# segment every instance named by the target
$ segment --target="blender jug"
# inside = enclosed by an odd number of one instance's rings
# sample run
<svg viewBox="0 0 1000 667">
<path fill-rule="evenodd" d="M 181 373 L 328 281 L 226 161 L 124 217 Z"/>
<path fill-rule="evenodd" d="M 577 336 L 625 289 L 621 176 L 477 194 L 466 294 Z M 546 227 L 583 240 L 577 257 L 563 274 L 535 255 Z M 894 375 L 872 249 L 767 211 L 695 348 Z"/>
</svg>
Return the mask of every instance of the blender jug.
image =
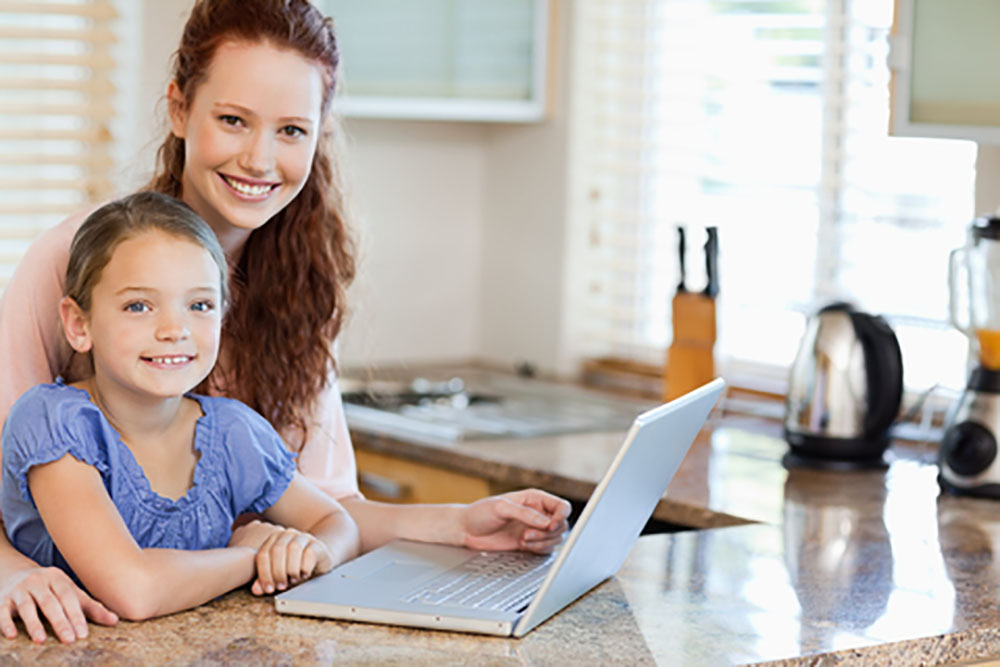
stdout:
<svg viewBox="0 0 1000 667">
<path fill-rule="evenodd" d="M 1000 498 L 1000 462 L 997 439 L 1000 432 L 1000 217 L 976 218 L 971 228 L 968 243 L 951 252 L 949 265 L 950 317 L 952 324 L 966 335 L 970 342 L 970 371 L 966 387 L 956 406 L 944 432 L 938 457 L 940 486 L 948 492 Z"/>
<path fill-rule="evenodd" d="M 951 323 L 969 337 L 971 347 L 980 366 L 990 370 L 1000 371 L 1000 218 L 977 218 L 971 229 L 969 242 L 964 247 L 951 251 L 949 270 L 950 310 Z"/>
</svg>

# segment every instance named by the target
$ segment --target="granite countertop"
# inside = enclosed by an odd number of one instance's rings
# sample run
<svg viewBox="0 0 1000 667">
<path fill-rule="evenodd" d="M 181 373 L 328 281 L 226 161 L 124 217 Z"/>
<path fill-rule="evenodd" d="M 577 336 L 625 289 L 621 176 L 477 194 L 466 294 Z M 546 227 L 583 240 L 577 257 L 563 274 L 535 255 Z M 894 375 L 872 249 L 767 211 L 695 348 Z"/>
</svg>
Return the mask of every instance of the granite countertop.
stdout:
<svg viewBox="0 0 1000 667">
<path fill-rule="evenodd" d="M 784 469 L 779 460 L 787 448 L 774 422 L 716 412 L 700 434 L 657 510 L 657 517 L 699 529 L 640 537 L 621 572 L 519 640 L 281 616 L 274 611 L 272 598 L 256 599 L 241 589 L 194 610 L 142 623 L 120 623 L 116 628 L 91 627 L 91 637 L 74 645 L 0 640 L 0 663 L 93 664 L 321 664 L 340 661 L 350 664 L 744 664 L 938 664 L 981 659 L 1000 654 L 1000 503 L 939 495 L 933 445 L 896 441 L 888 470 L 841 472 Z M 486 477 L 501 484 L 539 486 L 573 498 L 586 498 L 621 443 L 622 433 L 423 444 L 355 431 L 355 445 Z"/>
</svg>

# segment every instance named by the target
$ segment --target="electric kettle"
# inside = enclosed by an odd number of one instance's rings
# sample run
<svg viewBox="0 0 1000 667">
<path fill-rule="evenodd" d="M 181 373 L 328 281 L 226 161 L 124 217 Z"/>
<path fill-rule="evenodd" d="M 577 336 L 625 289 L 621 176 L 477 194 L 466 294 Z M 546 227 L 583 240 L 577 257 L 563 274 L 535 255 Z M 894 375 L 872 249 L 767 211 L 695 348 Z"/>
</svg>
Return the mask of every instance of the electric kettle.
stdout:
<svg viewBox="0 0 1000 667">
<path fill-rule="evenodd" d="M 883 456 L 889 444 L 889 428 L 896 418 L 902 398 L 903 380 L 901 350 L 894 332 L 882 317 L 856 311 L 851 305 L 839 302 L 824 307 L 808 321 L 805 333 L 790 371 L 784 430 L 790 449 L 783 460 L 786 466 L 846 470 L 886 466 Z"/>
</svg>

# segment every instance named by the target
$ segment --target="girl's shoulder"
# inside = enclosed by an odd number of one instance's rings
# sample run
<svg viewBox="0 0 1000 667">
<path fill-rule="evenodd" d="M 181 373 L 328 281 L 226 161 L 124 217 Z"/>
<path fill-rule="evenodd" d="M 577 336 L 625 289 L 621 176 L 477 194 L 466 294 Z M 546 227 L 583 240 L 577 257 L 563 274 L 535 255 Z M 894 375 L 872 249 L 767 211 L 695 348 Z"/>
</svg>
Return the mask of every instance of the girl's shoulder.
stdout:
<svg viewBox="0 0 1000 667">
<path fill-rule="evenodd" d="M 201 404 L 202 410 L 210 422 L 213 433 L 221 440 L 239 446 L 245 443 L 269 448 L 277 443 L 284 448 L 280 437 L 271 424 L 259 413 L 240 401 L 228 397 L 188 394 Z"/>
<path fill-rule="evenodd" d="M 220 426 L 224 425 L 241 424 L 257 429 L 273 430 L 270 425 L 264 417 L 241 401 L 229 397 L 198 394 L 187 394 L 191 398 L 197 400 L 200 404 L 204 413 L 211 416 Z"/>
<path fill-rule="evenodd" d="M 239 471 L 240 484 L 266 478 L 270 479 L 289 478 L 295 469 L 295 455 L 288 450 L 280 436 L 264 417 L 241 401 L 225 397 L 188 394 L 201 404 L 205 417 L 198 422 L 196 438 L 213 444 L 210 448 L 214 456 L 222 456 L 221 460 L 215 459 L 227 472 Z"/>
<path fill-rule="evenodd" d="M 13 424 L 39 425 L 43 423 L 51 423 L 52 416 L 59 420 L 70 420 L 79 415 L 80 411 L 101 414 L 98 408 L 90 401 L 88 393 L 84 390 L 65 384 L 60 378 L 56 382 L 38 384 L 27 391 L 16 401 L 9 414 L 7 421 Z M 45 421 L 40 421 L 39 417 L 45 417 Z"/>
</svg>

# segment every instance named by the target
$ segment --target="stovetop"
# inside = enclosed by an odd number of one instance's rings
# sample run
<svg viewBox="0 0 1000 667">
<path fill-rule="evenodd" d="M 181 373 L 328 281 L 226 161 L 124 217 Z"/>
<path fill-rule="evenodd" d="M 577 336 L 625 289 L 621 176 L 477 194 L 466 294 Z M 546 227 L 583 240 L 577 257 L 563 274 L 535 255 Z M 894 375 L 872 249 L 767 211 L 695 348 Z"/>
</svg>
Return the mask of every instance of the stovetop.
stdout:
<svg viewBox="0 0 1000 667">
<path fill-rule="evenodd" d="M 521 438 L 580 432 L 624 431 L 639 413 L 651 406 L 647 403 L 613 397 L 572 385 L 482 370 L 467 370 L 459 373 L 450 372 L 424 373 L 407 378 L 365 381 L 352 377 L 342 378 L 341 385 L 347 419 L 351 427 L 389 435 L 411 438 L 452 441 L 491 438 Z"/>
</svg>

